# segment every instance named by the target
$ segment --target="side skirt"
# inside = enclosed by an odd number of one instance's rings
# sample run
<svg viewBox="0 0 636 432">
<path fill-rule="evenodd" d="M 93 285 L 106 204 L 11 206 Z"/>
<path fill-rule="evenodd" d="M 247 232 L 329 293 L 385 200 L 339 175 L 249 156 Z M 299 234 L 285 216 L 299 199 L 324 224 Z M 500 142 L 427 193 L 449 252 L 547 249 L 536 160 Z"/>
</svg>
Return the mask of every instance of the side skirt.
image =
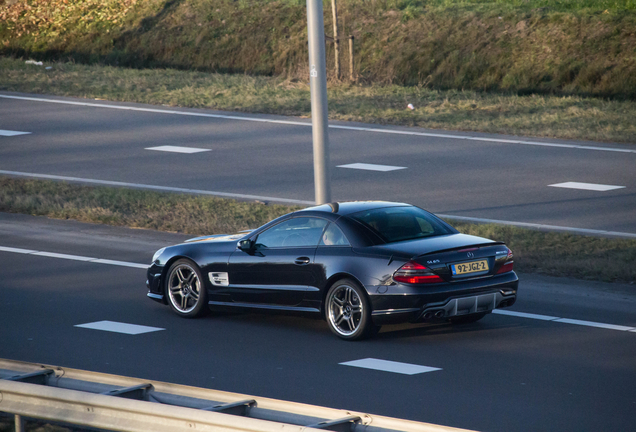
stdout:
<svg viewBox="0 0 636 432">
<path fill-rule="evenodd" d="M 275 305 L 270 305 L 251 303 L 223 302 L 215 301 L 209 301 L 208 303 L 210 306 L 227 307 L 258 309 L 269 310 L 284 311 L 292 312 L 313 313 L 320 313 L 320 310 L 316 308 L 304 307 L 298 307 Z"/>
</svg>

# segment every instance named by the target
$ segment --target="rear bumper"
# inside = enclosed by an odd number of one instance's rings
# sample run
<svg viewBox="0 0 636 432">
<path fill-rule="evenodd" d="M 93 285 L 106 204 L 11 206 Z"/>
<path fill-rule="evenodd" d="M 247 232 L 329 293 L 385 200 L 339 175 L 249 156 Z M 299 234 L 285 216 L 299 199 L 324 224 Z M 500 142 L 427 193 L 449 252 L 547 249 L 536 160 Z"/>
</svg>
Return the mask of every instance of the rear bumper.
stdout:
<svg viewBox="0 0 636 432">
<path fill-rule="evenodd" d="M 430 304 L 424 309 L 416 320 L 419 321 L 425 321 L 433 319 L 439 319 L 479 313 L 487 313 L 497 308 L 512 306 L 516 300 L 516 294 L 512 294 L 504 295 L 502 291 L 497 292 L 466 297 L 462 297 L 451 299 L 444 304 Z"/>
<path fill-rule="evenodd" d="M 512 306 L 516 300 L 518 284 L 518 279 L 514 271 L 497 277 L 480 279 L 454 284 L 442 284 L 428 287 L 424 286 L 407 286 L 400 284 L 389 287 L 371 287 L 369 295 L 372 307 L 372 318 L 374 323 L 378 325 L 403 322 L 415 322 L 436 319 L 444 319 L 457 316 L 479 313 L 486 313 L 498 308 Z"/>
</svg>

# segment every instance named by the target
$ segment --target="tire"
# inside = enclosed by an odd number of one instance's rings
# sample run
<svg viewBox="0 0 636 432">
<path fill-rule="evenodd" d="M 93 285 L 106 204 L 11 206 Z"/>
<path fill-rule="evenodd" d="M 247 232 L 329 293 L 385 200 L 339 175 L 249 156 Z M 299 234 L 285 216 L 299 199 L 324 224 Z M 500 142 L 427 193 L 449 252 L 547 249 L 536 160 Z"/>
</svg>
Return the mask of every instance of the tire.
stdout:
<svg viewBox="0 0 636 432">
<path fill-rule="evenodd" d="M 458 317 L 454 317 L 449 319 L 451 323 L 456 324 L 467 324 L 476 322 L 480 320 L 490 313 L 491 312 L 485 312 L 483 313 L 478 313 L 460 316 Z"/>
<path fill-rule="evenodd" d="M 166 297 L 171 308 L 177 315 L 188 318 L 192 318 L 204 315 L 208 310 L 207 292 L 201 272 L 197 265 L 189 259 L 179 259 L 172 264 L 167 273 L 165 284 L 165 291 Z"/>
<path fill-rule="evenodd" d="M 325 304 L 325 316 L 330 329 L 335 334 L 342 339 L 351 341 L 364 339 L 378 333 L 380 327 L 374 325 L 371 319 L 371 310 L 369 301 L 365 292 L 355 281 L 348 279 L 342 279 L 332 285 L 327 294 Z"/>
</svg>

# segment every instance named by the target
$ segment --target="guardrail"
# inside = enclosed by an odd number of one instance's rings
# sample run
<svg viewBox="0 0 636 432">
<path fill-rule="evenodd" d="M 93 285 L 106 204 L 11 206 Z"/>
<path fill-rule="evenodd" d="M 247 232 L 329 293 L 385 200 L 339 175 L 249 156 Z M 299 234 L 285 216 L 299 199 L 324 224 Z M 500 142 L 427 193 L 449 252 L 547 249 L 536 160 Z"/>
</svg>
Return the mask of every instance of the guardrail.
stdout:
<svg viewBox="0 0 636 432">
<path fill-rule="evenodd" d="M 16 431 L 21 431 L 21 416 L 108 430 L 137 432 L 146 431 L 205 431 L 288 432 L 320 430 L 330 430 L 338 432 L 383 432 L 394 431 L 417 432 L 460 432 L 465 430 L 387 417 L 220 391 L 60 367 L 0 359 L 0 411 L 16 415 Z"/>
</svg>

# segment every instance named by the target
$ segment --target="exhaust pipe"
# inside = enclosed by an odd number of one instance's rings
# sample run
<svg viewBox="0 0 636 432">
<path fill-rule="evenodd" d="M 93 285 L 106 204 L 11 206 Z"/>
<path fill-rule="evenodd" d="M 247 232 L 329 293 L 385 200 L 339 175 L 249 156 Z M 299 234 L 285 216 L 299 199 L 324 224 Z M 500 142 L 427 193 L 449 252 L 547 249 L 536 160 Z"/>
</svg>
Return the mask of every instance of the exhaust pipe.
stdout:
<svg viewBox="0 0 636 432">
<path fill-rule="evenodd" d="M 427 312 L 423 315 L 424 320 L 425 319 L 426 320 L 431 320 L 429 319 L 433 318 L 433 312 L 429 311 Z"/>
<path fill-rule="evenodd" d="M 442 309 L 437 311 L 436 311 L 434 315 L 436 319 L 437 317 L 438 319 L 444 317 L 445 313 L 446 312 Z"/>
</svg>

